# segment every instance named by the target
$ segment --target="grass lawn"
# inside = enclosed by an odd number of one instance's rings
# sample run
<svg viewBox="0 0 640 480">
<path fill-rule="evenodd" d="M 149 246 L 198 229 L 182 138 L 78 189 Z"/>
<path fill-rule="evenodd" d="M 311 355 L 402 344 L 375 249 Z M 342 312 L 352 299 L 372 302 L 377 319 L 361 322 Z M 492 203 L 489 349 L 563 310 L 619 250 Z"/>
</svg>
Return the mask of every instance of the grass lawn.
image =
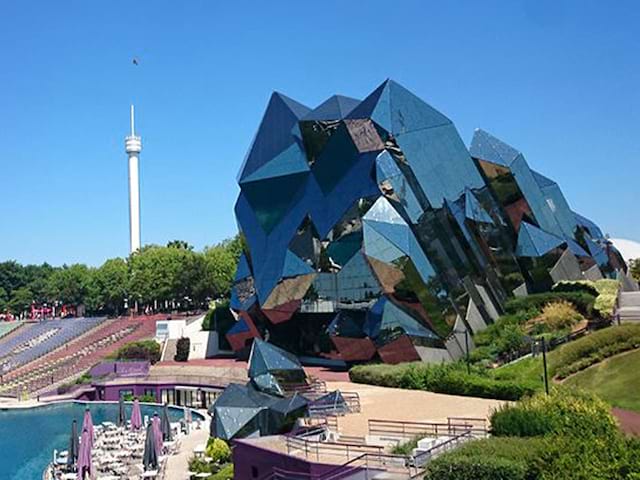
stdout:
<svg viewBox="0 0 640 480">
<path fill-rule="evenodd" d="M 540 389 L 544 389 L 543 370 L 543 365 L 542 356 L 529 357 L 489 371 L 490 376 L 497 380 L 523 381 L 535 388 Z"/>
<path fill-rule="evenodd" d="M 593 392 L 615 406 L 640 412 L 640 349 L 612 357 L 601 362 L 568 378 L 565 382 L 567 385 L 579 387 Z"/>
</svg>

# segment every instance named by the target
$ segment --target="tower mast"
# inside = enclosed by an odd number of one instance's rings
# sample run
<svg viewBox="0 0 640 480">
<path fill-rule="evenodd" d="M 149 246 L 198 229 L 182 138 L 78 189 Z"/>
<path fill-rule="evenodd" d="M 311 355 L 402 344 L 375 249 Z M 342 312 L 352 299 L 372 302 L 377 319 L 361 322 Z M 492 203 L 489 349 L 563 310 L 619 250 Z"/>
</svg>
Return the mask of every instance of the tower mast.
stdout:
<svg viewBox="0 0 640 480">
<path fill-rule="evenodd" d="M 131 130 L 130 135 L 125 138 L 125 149 L 128 156 L 129 197 L 129 215 L 130 237 L 130 254 L 140 249 L 141 244 L 140 235 L 140 206 L 139 183 L 139 155 L 142 149 L 141 137 L 135 135 L 134 105 L 130 106 L 130 122 Z"/>
</svg>

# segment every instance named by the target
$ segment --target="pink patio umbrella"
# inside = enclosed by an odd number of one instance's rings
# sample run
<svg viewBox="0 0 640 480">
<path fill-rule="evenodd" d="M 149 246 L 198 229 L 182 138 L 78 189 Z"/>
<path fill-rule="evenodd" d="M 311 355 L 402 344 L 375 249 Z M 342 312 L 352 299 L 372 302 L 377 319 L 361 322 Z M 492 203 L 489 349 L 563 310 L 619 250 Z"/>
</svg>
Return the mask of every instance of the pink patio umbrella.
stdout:
<svg viewBox="0 0 640 480">
<path fill-rule="evenodd" d="M 152 424 L 157 453 L 158 457 L 162 455 L 163 439 L 161 427 L 161 423 L 160 418 L 156 412 L 152 418 Z"/>
<path fill-rule="evenodd" d="M 89 478 L 93 475 L 92 456 L 92 436 L 90 432 L 87 428 L 83 428 L 83 432 L 81 437 L 77 465 L 77 480 L 84 480 L 88 477 Z"/>
<path fill-rule="evenodd" d="M 139 402 L 136 397 L 133 404 L 131 415 L 130 425 L 132 430 L 140 430 L 142 426 L 142 417 Z"/>
<path fill-rule="evenodd" d="M 90 438 L 91 447 L 93 447 L 93 443 L 95 438 L 94 428 L 91 415 L 90 409 L 86 407 L 84 415 L 82 428 L 83 434 L 85 429 L 89 432 Z"/>
</svg>

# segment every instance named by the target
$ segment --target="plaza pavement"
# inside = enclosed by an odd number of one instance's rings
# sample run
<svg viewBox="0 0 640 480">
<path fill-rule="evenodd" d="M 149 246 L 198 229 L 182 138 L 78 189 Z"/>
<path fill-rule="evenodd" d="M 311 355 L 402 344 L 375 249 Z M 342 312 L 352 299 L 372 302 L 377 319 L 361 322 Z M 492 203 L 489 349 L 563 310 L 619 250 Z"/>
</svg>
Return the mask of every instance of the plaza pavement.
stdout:
<svg viewBox="0 0 640 480">
<path fill-rule="evenodd" d="M 327 382 L 327 389 L 356 392 L 360 395 L 361 412 L 349 414 L 338 418 L 338 425 L 340 433 L 344 435 L 363 437 L 368 434 L 368 419 L 406 421 L 447 422 L 447 417 L 488 418 L 494 410 L 506 402 L 497 400 L 441 394 L 425 391 L 400 389 L 345 382 Z"/>
</svg>

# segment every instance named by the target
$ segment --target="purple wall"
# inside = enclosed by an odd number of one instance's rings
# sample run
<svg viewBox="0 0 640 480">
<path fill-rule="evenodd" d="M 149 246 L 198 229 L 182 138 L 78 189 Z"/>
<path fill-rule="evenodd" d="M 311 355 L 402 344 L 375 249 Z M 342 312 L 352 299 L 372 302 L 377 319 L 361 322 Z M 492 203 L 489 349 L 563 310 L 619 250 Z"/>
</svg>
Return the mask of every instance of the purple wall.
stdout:
<svg viewBox="0 0 640 480">
<path fill-rule="evenodd" d="M 105 376 L 111 374 L 116 374 L 120 377 L 135 376 L 147 376 L 149 373 L 149 362 L 145 361 L 120 362 L 118 361 L 105 361 L 93 367 L 90 371 L 90 375 L 95 378 Z"/>
<path fill-rule="evenodd" d="M 175 384 L 156 384 L 150 385 L 142 383 L 131 383 L 127 384 L 123 383 L 118 385 L 98 386 L 99 389 L 104 389 L 104 394 L 101 400 L 110 401 L 119 401 L 120 390 L 131 390 L 134 396 L 140 397 L 147 391 L 153 391 L 154 396 L 158 401 L 161 397 L 161 389 L 175 389 Z"/>
<path fill-rule="evenodd" d="M 311 476 L 320 475 L 327 473 L 336 469 L 336 465 L 330 465 L 310 462 L 300 458 L 288 456 L 285 454 L 276 452 L 262 448 L 242 440 L 235 440 L 233 451 L 234 477 L 245 480 L 261 479 L 266 477 L 274 466 L 280 469 Z"/>
</svg>

